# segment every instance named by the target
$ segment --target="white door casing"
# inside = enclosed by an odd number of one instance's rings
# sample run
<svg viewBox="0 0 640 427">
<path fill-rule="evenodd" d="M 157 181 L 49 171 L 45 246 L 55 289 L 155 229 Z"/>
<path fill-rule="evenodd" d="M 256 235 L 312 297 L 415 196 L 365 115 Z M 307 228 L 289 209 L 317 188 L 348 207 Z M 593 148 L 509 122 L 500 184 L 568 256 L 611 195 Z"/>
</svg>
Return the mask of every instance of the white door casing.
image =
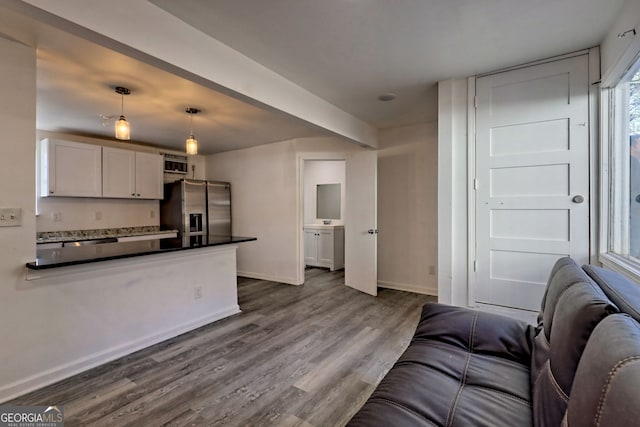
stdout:
<svg viewBox="0 0 640 427">
<path fill-rule="evenodd" d="M 587 263 L 589 259 L 589 114 L 588 87 L 588 55 L 574 57 L 478 78 L 476 84 L 476 225 L 475 302 L 538 311 L 547 278 L 554 262 L 560 257 L 570 255 L 579 263 Z"/>
<path fill-rule="evenodd" d="M 345 189 L 346 193 L 345 208 L 345 284 L 351 287 L 371 295 L 377 295 L 377 153 L 373 151 L 360 151 L 349 153 L 346 158 L 346 164 Z"/>
</svg>

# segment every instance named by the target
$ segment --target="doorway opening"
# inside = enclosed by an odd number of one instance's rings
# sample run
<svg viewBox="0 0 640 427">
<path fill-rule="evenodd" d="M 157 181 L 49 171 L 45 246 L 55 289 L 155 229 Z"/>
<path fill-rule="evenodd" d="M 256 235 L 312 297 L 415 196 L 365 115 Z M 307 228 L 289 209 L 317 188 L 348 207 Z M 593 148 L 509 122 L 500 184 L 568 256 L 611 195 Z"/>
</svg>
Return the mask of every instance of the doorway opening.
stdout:
<svg viewBox="0 0 640 427">
<path fill-rule="evenodd" d="M 318 267 L 327 268 L 331 271 L 344 269 L 345 238 L 344 229 L 345 224 L 346 164 L 345 159 L 304 159 L 302 167 L 302 198 L 303 220 L 302 227 L 303 269 L 310 267 Z"/>
<path fill-rule="evenodd" d="M 344 267 L 332 266 L 336 269 L 344 268 L 345 276 L 345 285 L 374 296 L 377 295 L 377 199 L 377 153 L 372 150 L 354 150 L 343 153 L 302 153 L 298 155 L 297 197 L 298 211 L 297 219 L 298 267 L 298 284 L 304 283 L 306 261 L 305 257 L 305 221 L 321 227 L 322 230 L 333 229 L 333 258 L 336 263 L 342 250 Z M 320 197 L 337 200 L 337 186 L 331 184 L 340 184 L 340 207 L 334 201 L 332 209 L 318 211 L 318 185 L 330 185 L 320 190 Z M 320 171 L 316 174 L 323 177 L 322 181 L 309 177 L 305 181 L 305 170 L 314 171 L 317 165 Z M 316 230 L 317 236 L 306 235 L 306 237 L 328 241 L 329 237 Z M 344 178 L 339 178 L 336 171 L 331 172 L 331 165 L 337 170 L 344 171 Z M 305 217 L 305 197 L 311 207 L 307 208 L 307 216 Z M 328 255 L 324 264 L 331 269 Z M 323 256 L 323 249 L 316 247 L 317 253 Z M 313 190 L 305 191 L 305 185 L 313 186 Z M 324 248 L 331 252 L 327 244 Z M 325 205 L 322 199 L 319 204 Z M 329 225 L 323 222 L 330 221 Z"/>
</svg>

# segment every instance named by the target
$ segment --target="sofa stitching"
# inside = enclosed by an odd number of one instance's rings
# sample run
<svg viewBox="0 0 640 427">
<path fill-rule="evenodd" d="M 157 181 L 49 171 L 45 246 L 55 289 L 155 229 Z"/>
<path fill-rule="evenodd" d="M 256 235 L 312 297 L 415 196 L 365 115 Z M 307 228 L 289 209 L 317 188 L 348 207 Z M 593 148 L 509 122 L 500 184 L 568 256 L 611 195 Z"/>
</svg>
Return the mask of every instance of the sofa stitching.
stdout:
<svg viewBox="0 0 640 427">
<path fill-rule="evenodd" d="M 479 312 L 475 312 L 472 322 L 472 326 L 470 330 L 469 341 L 469 353 L 467 354 L 465 366 L 462 375 L 459 385 L 459 387 L 451 407 L 444 425 L 450 427 L 454 417 L 457 408 L 457 404 L 462 391 L 465 385 L 469 365 L 473 351 L 473 340 Z"/>
<path fill-rule="evenodd" d="M 545 365 L 545 369 L 544 370 L 549 372 L 549 377 L 554 388 L 557 392 L 560 397 L 567 403 L 569 400 L 569 398 L 559 385 L 556 380 L 552 370 L 550 366 L 550 360 L 548 360 Z"/>
<path fill-rule="evenodd" d="M 474 387 L 484 389 L 501 395 L 504 397 L 508 398 L 529 407 L 533 406 L 532 405 L 532 403 L 523 398 L 519 397 L 497 389 L 485 386 L 472 384 L 467 384 L 468 387 Z"/>
<path fill-rule="evenodd" d="M 403 405 L 398 402 L 382 397 L 377 396 L 373 396 L 367 401 L 369 402 L 377 400 L 382 401 L 412 413 L 424 419 L 433 425 L 437 425 L 436 422 L 428 418 L 422 414 L 405 405 Z"/>
<path fill-rule="evenodd" d="M 536 387 L 539 380 L 542 376 L 542 375 L 545 371 L 545 367 L 541 368 L 543 369 L 540 369 L 537 375 L 533 385 L 534 389 Z M 548 363 L 549 359 L 546 360 L 545 365 Z"/>
<path fill-rule="evenodd" d="M 620 369 L 626 365 L 633 362 L 633 361 L 640 360 L 640 356 L 630 356 L 620 361 L 612 368 L 607 377 L 607 381 L 605 383 L 602 388 L 595 419 L 594 424 L 596 427 L 600 425 L 601 420 L 602 412 L 604 408 L 604 404 L 606 399 L 613 379 Z"/>
</svg>

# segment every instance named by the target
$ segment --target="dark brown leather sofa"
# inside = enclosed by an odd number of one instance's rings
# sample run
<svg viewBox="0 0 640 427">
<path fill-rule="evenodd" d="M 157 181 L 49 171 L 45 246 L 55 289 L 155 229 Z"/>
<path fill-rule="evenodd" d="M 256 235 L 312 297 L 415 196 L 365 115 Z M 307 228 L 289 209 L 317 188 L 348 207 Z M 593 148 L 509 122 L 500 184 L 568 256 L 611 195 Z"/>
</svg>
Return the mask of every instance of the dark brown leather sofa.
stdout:
<svg viewBox="0 0 640 427">
<path fill-rule="evenodd" d="M 640 426 L 640 287 L 614 272 L 591 266 L 579 267 L 569 258 L 561 258 L 550 274 L 537 328 L 516 320 L 493 314 L 438 304 L 426 304 L 415 334 L 409 346 L 348 425 L 352 427 L 363 426 L 571 426 Z"/>
</svg>

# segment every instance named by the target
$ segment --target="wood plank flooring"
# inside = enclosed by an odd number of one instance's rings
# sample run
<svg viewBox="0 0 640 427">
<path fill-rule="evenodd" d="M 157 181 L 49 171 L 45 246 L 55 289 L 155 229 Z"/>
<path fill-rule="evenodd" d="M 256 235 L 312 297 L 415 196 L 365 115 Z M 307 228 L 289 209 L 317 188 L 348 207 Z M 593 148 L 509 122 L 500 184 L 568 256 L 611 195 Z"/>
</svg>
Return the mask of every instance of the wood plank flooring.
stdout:
<svg viewBox="0 0 640 427">
<path fill-rule="evenodd" d="M 64 405 L 66 426 L 318 426 L 343 426 L 363 403 L 405 348 L 414 331 L 422 305 L 435 298 L 381 288 L 377 299 L 344 286 L 344 273 L 318 269 L 307 269 L 305 285 L 299 287 L 245 278 L 238 278 L 239 301 L 242 313 L 158 344 L 16 399 L 11 404 Z"/>
</svg>

